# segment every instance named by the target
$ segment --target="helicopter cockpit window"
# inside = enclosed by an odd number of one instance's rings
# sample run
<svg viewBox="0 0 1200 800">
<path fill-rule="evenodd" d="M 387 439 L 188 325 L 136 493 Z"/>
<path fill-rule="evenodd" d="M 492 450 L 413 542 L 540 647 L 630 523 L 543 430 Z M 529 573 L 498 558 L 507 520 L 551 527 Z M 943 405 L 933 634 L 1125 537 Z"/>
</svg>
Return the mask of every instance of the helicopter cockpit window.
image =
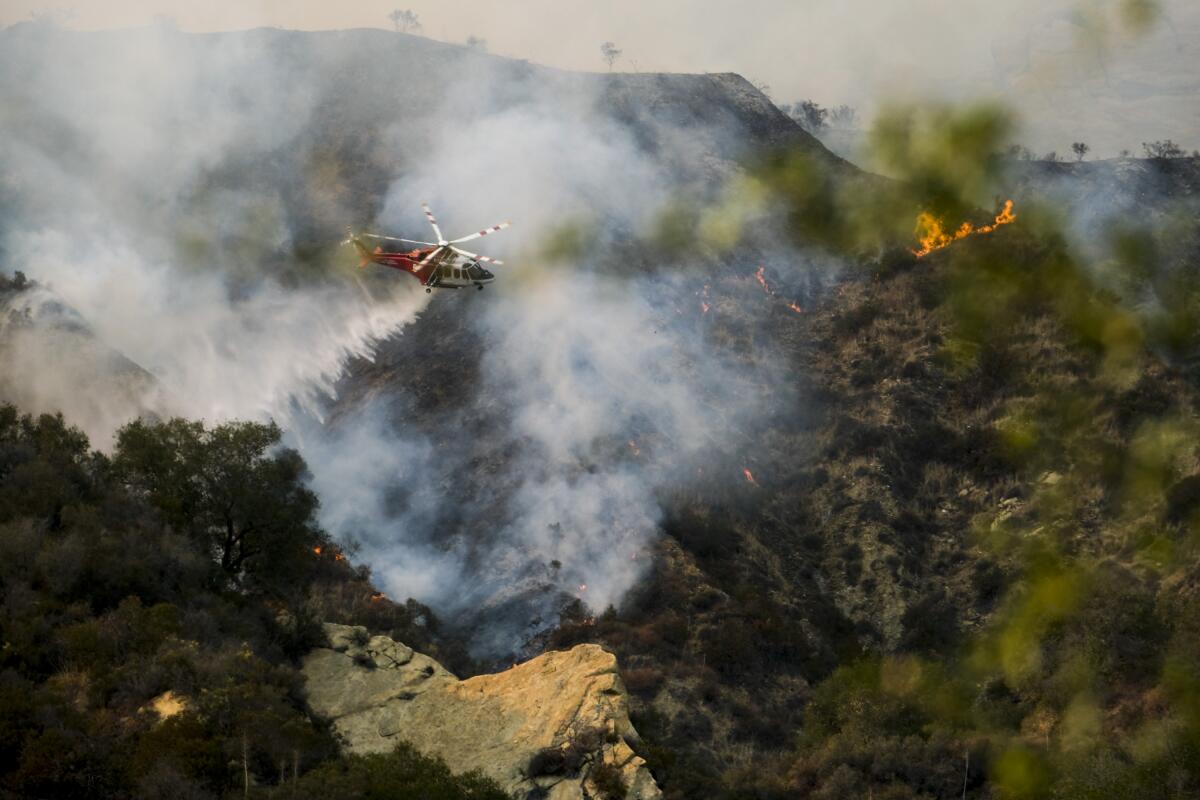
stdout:
<svg viewBox="0 0 1200 800">
<path fill-rule="evenodd" d="M 482 269 L 476 262 L 467 267 L 467 274 L 469 278 L 478 279 L 482 277 Z"/>
</svg>

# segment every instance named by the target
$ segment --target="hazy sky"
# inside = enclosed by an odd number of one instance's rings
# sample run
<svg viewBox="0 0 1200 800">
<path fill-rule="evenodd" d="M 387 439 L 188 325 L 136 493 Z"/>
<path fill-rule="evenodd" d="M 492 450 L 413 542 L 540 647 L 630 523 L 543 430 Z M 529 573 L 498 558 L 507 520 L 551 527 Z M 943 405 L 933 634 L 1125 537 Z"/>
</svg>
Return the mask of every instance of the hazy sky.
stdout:
<svg viewBox="0 0 1200 800">
<path fill-rule="evenodd" d="M 485 39 L 491 52 L 571 69 L 604 69 L 598 46 L 609 39 L 624 51 L 616 69 L 677 72 L 734 71 L 769 87 L 777 103 L 810 97 L 824 104 L 849 103 L 868 113 L 881 102 L 918 96 L 964 97 L 1001 95 L 1042 119 L 1032 144 L 1054 143 L 1082 120 L 1118 146 L 1137 146 L 1140 136 L 1181 138 L 1188 147 L 1200 147 L 1186 135 L 1200 129 L 1200 4 L 1194 0 L 1159 0 L 1164 19 L 1140 40 L 1119 29 L 1118 0 L 771 0 L 346 0 L 336 3 L 318 0 L 0 0 L 0 25 L 28 19 L 31 12 L 64 12 L 69 26 L 86 29 L 142 25 L 164 16 L 185 31 L 209 31 L 264 26 L 304 29 L 391 27 L 386 14 L 395 7 L 410 8 L 420 16 L 424 35 L 459 44 L 472 35 Z M 1170 98 L 1155 106 L 1146 99 L 1160 94 Z"/>
</svg>

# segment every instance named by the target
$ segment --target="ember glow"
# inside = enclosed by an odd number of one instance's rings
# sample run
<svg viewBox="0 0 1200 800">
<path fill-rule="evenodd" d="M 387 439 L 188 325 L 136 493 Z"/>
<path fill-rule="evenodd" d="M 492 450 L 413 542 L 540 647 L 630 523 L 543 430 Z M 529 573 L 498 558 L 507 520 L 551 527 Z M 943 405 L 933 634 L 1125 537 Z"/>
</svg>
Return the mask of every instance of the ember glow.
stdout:
<svg viewBox="0 0 1200 800">
<path fill-rule="evenodd" d="M 757 486 L 757 482 L 754 477 L 751 471 L 747 468 L 743 468 L 743 472 L 745 477 L 748 482 Z"/>
<path fill-rule="evenodd" d="M 756 271 L 754 276 L 758 282 L 769 296 L 774 297 L 778 296 L 765 279 L 765 266 L 760 265 Z M 795 302 L 787 302 L 786 307 L 797 313 L 804 313 L 803 309 Z M 705 309 L 707 312 L 707 305 Z"/>
<path fill-rule="evenodd" d="M 965 222 L 951 234 L 944 230 L 942 221 L 927 212 L 922 213 L 917 217 L 916 232 L 920 247 L 911 251 L 919 258 L 946 247 L 954 242 L 971 236 L 991 233 L 1000 226 L 1010 224 L 1017 219 L 1013 210 L 1014 204 L 1012 200 L 1007 200 L 1002 211 L 995 218 L 992 224 L 975 228 L 970 222 Z"/>
<path fill-rule="evenodd" d="M 765 274 L 765 266 L 760 265 L 755 273 L 755 277 L 764 290 L 769 294 L 774 294 L 765 279 L 764 272 Z"/>
<path fill-rule="evenodd" d="M 338 552 L 333 552 L 333 558 L 337 561 L 346 561 L 345 557 L 342 553 Z M 324 552 L 322 546 L 314 546 L 312 551 L 315 555 L 320 556 Z"/>
</svg>

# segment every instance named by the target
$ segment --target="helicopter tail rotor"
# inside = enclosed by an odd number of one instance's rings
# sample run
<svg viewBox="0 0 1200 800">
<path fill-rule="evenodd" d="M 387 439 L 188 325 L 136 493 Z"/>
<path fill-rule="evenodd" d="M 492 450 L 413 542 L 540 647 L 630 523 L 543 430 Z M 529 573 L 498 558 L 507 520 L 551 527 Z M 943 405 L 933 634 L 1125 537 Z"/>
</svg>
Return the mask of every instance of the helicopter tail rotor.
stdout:
<svg viewBox="0 0 1200 800">
<path fill-rule="evenodd" d="M 370 252 L 353 229 L 347 228 L 347 237 L 339 243 L 339 248 L 348 245 L 353 245 L 359 256 L 359 267 L 364 268 L 370 261 Z"/>
</svg>

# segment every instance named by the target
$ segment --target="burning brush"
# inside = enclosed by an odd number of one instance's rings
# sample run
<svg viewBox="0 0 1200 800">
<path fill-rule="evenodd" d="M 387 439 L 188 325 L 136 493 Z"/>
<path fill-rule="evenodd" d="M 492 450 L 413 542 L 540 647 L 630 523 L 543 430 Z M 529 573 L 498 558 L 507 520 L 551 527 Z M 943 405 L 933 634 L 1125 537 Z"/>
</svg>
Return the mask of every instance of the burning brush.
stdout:
<svg viewBox="0 0 1200 800">
<path fill-rule="evenodd" d="M 917 217 L 916 234 L 921 247 L 911 250 L 918 259 L 934 251 L 942 249 L 959 240 L 972 236 L 991 233 L 1001 226 L 1010 224 L 1017 219 L 1013 209 L 1015 203 L 1011 200 L 1007 200 L 1002 211 L 996 215 L 992 224 L 976 228 L 969 222 L 964 222 L 952 233 L 946 233 L 942 221 L 925 211 Z"/>
<path fill-rule="evenodd" d="M 776 291 L 770 286 L 765 277 L 765 266 L 760 265 L 754 274 L 755 278 L 768 296 L 773 297 L 779 297 Z M 795 302 L 786 302 L 786 307 L 792 311 L 797 313 L 804 314 L 804 309 Z M 707 305 L 704 310 L 707 311 Z"/>
</svg>

